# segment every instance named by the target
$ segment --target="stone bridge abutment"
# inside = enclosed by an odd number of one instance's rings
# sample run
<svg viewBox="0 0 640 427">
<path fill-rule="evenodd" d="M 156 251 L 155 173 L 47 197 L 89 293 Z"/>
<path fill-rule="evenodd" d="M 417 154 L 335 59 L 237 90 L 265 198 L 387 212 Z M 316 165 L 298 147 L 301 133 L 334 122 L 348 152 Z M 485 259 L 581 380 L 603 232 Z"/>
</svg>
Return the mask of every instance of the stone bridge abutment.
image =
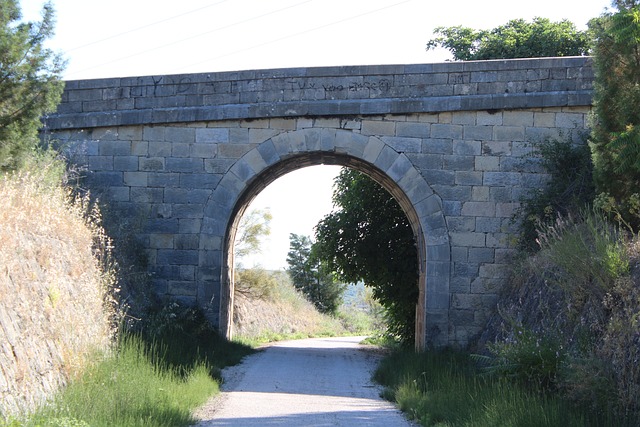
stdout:
<svg viewBox="0 0 640 427">
<path fill-rule="evenodd" d="M 411 223 L 419 250 L 420 277 L 416 341 L 420 346 L 464 345 L 479 331 L 495 304 L 513 248 L 513 215 L 522 197 L 547 179 L 534 152 L 534 144 L 548 138 L 568 138 L 579 144 L 585 131 L 591 102 L 592 73 L 589 58 L 545 58 L 541 59 L 393 66 L 372 66 L 248 71 L 244 72 L 126 78 L 68 82 L 59 112 L 46 119 L 46 135 L 62 144 L 73 160 L 88 170 L 87 182 L 124 218 L 143 218 L 137 237 L 145 249 L 155 293 L 202 306 L 212 321 L 230 336 L 233 277 L 231 248 L 239 218 L 252 199 L 271 182 L 290 171 L 313 165 L 333 164 L 351 167 L 372 176 L 399 201 Z"/>
</svg>

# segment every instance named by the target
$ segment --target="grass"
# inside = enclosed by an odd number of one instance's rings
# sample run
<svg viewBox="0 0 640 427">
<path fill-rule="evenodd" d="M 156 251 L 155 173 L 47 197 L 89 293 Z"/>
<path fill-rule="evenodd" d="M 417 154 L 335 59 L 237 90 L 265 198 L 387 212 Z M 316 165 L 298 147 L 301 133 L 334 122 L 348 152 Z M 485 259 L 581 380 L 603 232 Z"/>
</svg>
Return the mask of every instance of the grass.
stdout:
<svg viewBox="0 0 640 427">
<path fill-rule="evenodd" d="M 408 416 L 424 426 L 467 426 L 471 427 L 498 426 L 540 427 L 545 426 L 581 427 L 593 425 L 604 426 L 613 424 L 591 419 L 568 403 L 554 396 L 529 389 L 503 378 L 482 375 L 467 355 L 450 351 L 418 353 L 405 350 L 395 352 L 385 358 L 374 374 L 374 379 L 385 386 L 384 397 L 397 403 Z"/>
<path fill-rule="evenodd" d="M 208 346 L 216 349 L 193 349 L 187 339 L 183 341 L 184 346 L 170 349 L 165 342 L 149 343 L 134 335 L 129 335 L 123 338 L 114 354 L 97 361 L 78 378 L 74 380 L 47 406 L 32 414 L 27 419 L 10 423 L 11 427 L 52 426 L 125 426 L 129 427 L 146 426 L 187 426 L 195 422 L 191 412 L 219 390 L 219 382 L 214 376 L 224 364 L 235 363 L 252 350 L 236 343 L 229 343 L 220 338 L 214 339 Z M 177 362 L 177 352 L 182 354 Z"/>
</svg>

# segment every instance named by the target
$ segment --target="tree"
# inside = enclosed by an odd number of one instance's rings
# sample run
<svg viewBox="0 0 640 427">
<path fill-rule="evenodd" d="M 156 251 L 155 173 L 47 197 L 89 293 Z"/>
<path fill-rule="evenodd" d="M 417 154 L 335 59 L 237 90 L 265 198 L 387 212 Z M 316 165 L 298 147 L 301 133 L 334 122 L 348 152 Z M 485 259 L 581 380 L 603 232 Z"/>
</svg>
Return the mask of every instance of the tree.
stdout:
<svg viewBox="0 0 640 427">
<path fill-rule="evenodd" d="M 290 238 L 290 250 L 287 256 L 287 262 L 289 266 L 288 272 L 295 287 L 305 295 L 316 307 L 321 313 L 335 313 L 339 307 L 345 287 L 337 282 L 333 274 L 324 261 L 317 256 L 317 250 L 309 237 L 291 233 Z"/>
<path fill-rule="evenodd" d="M 386 310 L 388 332 L 407 343 L 413 342 L 415 330 L 415 309 L 418 297 L 418 273 L 417 252 L 414 235 L 407 218 L 395 199 L 377 183 L 367 176 L 355 170 L 343 168 L 334 184 L 333 202 L 336 208 L 316 225 L 317 256 L 326 262 L 328 268 L 335 272 L 340 280 L 349 283 L 363 282 L 373 290 L 373 295 Z"/>
<path fill-rule="evenodd" d="M 239 224 L 234 243 L 234 256 L 236 261 L 236 265 L 240 266 L 240 260 L 248 255 L 260 253 L 262 239 L 270 234 L 270 223 L 272 219 L 272 215 L 268 208 L 264 210 L 258 209 L 254 209 L 249 212 L 244 214 L 241 219 Z"/>
<path fill-rule="evenodd" d="M 53 34 L 54 22 L 54 13 L 51 4 L 47 3 L 43 8 L 42 21 L 38 23 L 28 22 L 20 22 L 21 10 L 16 0 L 0 0 L 0 170 L 12 170 L 18 167 L 26 154 L 35 149 L 39 144 L 38 131 L 41 126 L 40 118 L 45 114 L 54 111 L 60 99 L 63 87 L 59 77 L 65 65 L 60 56 L 45 48 L 43 43 Z"/>
<path fill-rule="evenodd" d="M 638 227 L 637 208 L 640 189 L 640 7 L 637 1 L 616 1 L 617 12 L 608 14 L 589 23 L 596 36 L 594 51 L 595 83 L 594 99 L 595 103 L 595 120 L 591 140 L 594 165 L 594 175 L 597 192 L 601 193 L 600 201 L 607 200 L 619 214 L 621 219 Z"/>
<path fill-rule="evenodd" d="M 590 43 L 590 38 L 587 31 L 578 31 L 574 24 L 566 20 L 553 22 L 545 18 L 535 17 L 532 23 L 521 19 L 510 20 L 507 24 L 488 30 L 476 30 L 471 28 L 459 26 L 447 27 L 438 27 L 433 31 L 440 36 L 430 40 L 427 44 L 427 51 L 441 46 L 447 49 L 452 53 L 455 60 L 478 60 L 512 58 L 548 57 L 559 56 L 579 56 L 588 54 Z"/>
</svg>

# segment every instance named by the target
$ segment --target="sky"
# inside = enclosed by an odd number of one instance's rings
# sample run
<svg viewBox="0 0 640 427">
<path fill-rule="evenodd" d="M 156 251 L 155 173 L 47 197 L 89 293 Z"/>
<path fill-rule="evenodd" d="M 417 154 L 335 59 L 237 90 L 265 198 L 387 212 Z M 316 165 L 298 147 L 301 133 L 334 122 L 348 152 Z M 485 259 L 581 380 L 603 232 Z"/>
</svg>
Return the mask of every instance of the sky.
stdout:
<svg viewBox="0 0 640 427">
<path fill-rule="evenodd" d="M 610 4 L 610 0 L 483 0 L 432 1 L 428 0 L 189 0 L 173 1 L 123 0 L 51 0 L 57 16 L 56 33 L 47 46 L 61 54 L 69 61 L 63 78 L 67 80 L 277 68 L 352 65 L 439 63 L 451 58 L 445 50 L 425 52 L 425 46 L 436 27 L 459 25 L 488 30 L 516 18 L 531 19 L 538 16 L 556 20 L 568 19 L 583 30 L 588 20 L 601 14 Z M 290 233 L 313 235 L 313 227 L 331 208 L 331 182 L 339 168 L 318 165 L 293 172 L 276 181 L 255 199 L 250 209 L 269 207 L 273 215 L 271 236 L 263 243 L 263 256 L 244 260 L 245 267 L 257 264 L 270 269 L 285 269 Z M 20 0 L 25 20 L 39 20 L 44 0 Z"/>
</svg>

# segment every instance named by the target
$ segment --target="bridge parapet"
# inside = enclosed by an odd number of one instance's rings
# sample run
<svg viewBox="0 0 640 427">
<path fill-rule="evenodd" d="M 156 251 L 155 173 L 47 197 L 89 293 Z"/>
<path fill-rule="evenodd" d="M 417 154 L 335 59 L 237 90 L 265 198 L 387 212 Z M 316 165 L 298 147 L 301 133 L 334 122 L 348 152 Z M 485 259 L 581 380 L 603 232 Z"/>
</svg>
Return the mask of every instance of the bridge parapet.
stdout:
<svg viewBox="0 0 640 427">
<path fill-rule="evenodd" d="M 49 129 L 66 129 L 129 125 L 178 123 L 238 119 L 254 119 L 276 117 L 372 115 L 459 111 L 495 110 L 590 105 L 593 75 L 590 58 L 586 57 L 552 58 L 458 62 L 415 65 L 388 65 L 282 69 L 69 81 L 57 113 L 46 119 Z"/>
</svg>

